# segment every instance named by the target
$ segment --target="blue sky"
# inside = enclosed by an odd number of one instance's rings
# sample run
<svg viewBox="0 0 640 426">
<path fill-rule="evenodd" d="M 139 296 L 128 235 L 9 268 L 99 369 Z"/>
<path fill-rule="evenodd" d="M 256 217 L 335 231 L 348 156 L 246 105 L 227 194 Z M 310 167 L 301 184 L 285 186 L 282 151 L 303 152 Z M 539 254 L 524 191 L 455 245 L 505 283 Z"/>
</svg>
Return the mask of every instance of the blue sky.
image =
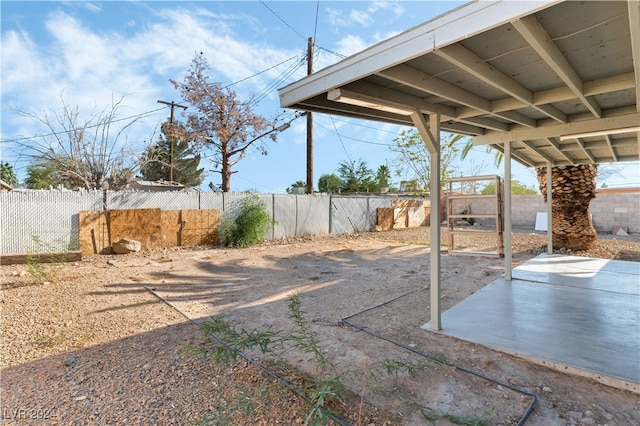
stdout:
<svg viewBox="0 0 640 426">
<path fill-rule="evenodd" d="M 169 80 L 182 81 L 195 54 L 203 52 L 211 67 L 211 79 L 233 89 L 240 99 L 262 98 L 254 111 L 268 118 L 282 115 L 276 89 L 303 77 L 307 73 L 304 60 L 308 37 L 314 36 L 316 46 L 315 71 L 465 3 L 452 1 L 373 2 L 363 1 L 306 1 L 110 2 L 21 2 L 1 1 L 2 36 L 1 109 L 1 161 L 12 163 L 22 181 L 28 160 L 4 141 L 46 133 L 45 129 L 34 120 L 21 116 L 18 111 L 41 115 L 61 111 L 61 98 L 87 116 L 109 105 L 113 99 L 125 95 L 120 117 L 144 115 L 127 136 L 127 148 L 142 152 L 161 122 L 170 114 L 157 100 L 183 102 Z M 314 188 L 321 174 L 335 173 L 340 161 L 363 160 L 372 170 L 383 164 L 392 165 L 393 155 L 387 147 L 403 128 L 395 126 L 325 115 L 314 114 Z M 268 143 L 268 155 L 252 152 L 236 166 L 230 185 L 233 191 L 255 190 L 267 193 L 284 193 L 287 187 L 306 178 L 306 125 L 304 119 L 297 119 L 289 129 L 279 134 L 277 143 Z M 477 147 L 472 157 L 458 164 L 460 174 L 502 174 L 502 170 L 493 168 L 493 157 Z M 640 185 L 636 164 L 606 181 L 609 186 Z M 513 165 L 514 177 L 530 186 L 536 185 L 533 171 Z M 206 153 L 201 165 L 207 172 L 203 189 L 210 183 L 220 184 L 220 175 L 213 172 Z"/>
</svg>

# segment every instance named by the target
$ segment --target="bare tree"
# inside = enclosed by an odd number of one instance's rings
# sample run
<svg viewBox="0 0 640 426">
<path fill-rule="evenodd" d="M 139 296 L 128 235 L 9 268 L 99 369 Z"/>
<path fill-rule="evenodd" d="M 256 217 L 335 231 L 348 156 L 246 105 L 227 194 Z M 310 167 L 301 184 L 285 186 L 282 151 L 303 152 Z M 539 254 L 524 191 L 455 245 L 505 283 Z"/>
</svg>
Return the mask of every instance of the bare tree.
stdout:
<svg viewBox="0 0 640 426">
<path fill-rule="evenodd" d="M 55 170 L 56 175 L 63 184 L 72 188 L 98 189 L 107 187 L 114 190 L 123 188 L 135 174 L 136 158 L 132 150 L 124 148 L 126 141 L 125 132 L 141 118 L 128 119 L 117 131 L 112 131 L 113 124 L 118 121 L 118 112 L 124 99 L 124 95 L 101 110 L 95 111 L 86 119 L 82 118 L 78 106 L 72 107 L 61 95 L 62 111 L 50 114 L 46 112 L 42 115 L 24 112 L 19 113 L 40 122 L 47 130 L 47 134 L 31 138 L 25 143 L 20 143 L 23 153 L 33 160 L 33 165 L 44 164 Z"/>
<path fill-rule="evenodd" d="M 430 186 L 430 154 L 425 144 L 420 135 L 414 128 L 408 131 L 401 131 L 400 135 L 394 140 L 395 145 L 390 147 L 390 150 L 397 155 L 393 161 L 398 176 L 410 176 L 411 180 L 416 182 L 420 189 L 428 190 Z M 449 177 L 453 176 L 456 170 L 454 163 L 460 150 L 459 146 L 465 143 L 466 136 L 449 134 L 441 138 L 441 152 L 440 157 L 441 177 L 441 181 L 443 185 Z"/>
<path fill-rule="evenodd" d="M 193 133 L 191 137 L 203 147 L 213 148 L 214 154 L 214 171 L 221 173 L 222 183 L 221 187 L 223 192 L 229 192 L 233 166 L 243 159 L 251 146 L 266 156 L 267 150 L 263 139 L 268 136 L 272 141 L 276 140 L 277 132 L 286 129 L 288 122 L 276 128 L 276 121 L 270 121 L 252 112 L 252 101 L 239 101 L 235 92 L 209 80 L 209 66 L 203 54 L 196 54 L 192 62 L 190 70 L 182 83 L 171 81 L 180 92 L 184 102 L 190 104 L 196 112 L 189 115 L 187 119 L 187 128 Z"/>
</svg>

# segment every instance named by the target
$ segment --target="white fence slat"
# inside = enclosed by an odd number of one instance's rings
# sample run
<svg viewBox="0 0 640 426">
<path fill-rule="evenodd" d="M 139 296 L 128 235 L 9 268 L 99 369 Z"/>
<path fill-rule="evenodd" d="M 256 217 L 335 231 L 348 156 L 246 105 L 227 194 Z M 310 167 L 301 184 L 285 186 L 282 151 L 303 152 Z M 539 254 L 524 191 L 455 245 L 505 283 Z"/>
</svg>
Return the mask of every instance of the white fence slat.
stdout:
<svg viewBox="0 0 640 426">
<path fill-rule="evenodd" d="M 93 191 L 0 191 L 0 254 L 36 253 L 77 250 L 79 237 L 79 211 L 101 211 L 107 209 L 158 208 L 165 210 L 200 209 L 219 209 L 224 217 L 236 217 L 241 200 L 250 195 L 246 193 L 206 193 L 194 191 L 185 192 Z M 390 207 L 392 200 L 398 199 L 398 195 L 382 196 L 344 196 L 320 194 L 308 195 L 278 194 L 256 194 L 276 221 L 266 238 L 275 239 L 314 234 L 368 232 L 376 225 L 376 208 Z M 640 232 L 640 193 L 624 194 L 599 194 L 591 203 L 591 212 L 596 230 L 607 232 L 614 225 L 627 225 L 630 232 Z M 533 227 L 536 212 L 545 210 L 541 195 L 513 196 L 512 211 L 513 226 Z M 472 206 L 472 211 L 481 211 L 481 206 Z"/>
</svg>

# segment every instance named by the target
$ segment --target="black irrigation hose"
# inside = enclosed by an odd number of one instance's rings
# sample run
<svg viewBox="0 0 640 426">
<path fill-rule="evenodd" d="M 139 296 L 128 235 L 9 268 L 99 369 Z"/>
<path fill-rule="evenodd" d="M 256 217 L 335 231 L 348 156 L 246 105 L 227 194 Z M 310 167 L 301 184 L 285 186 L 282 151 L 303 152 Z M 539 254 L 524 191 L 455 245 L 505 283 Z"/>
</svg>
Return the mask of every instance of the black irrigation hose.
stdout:
<svg viewBox="0 0 640 426">
<path fill-rule="evenodd" d="M 245 360 L 255 366 L 294 393 L 305 400 L 316 408 L 324 412 L 325 415 L 341 426 L 349 426 L 349 424 L 335 415 L 330 411 L 316 404 L 307 396 L 301 392 L 294 386 L 290 382 L 257 363 L 255 360 L 242 351 L 237 351 L 238 354 Z M 196 321 L 190 318 L 182 311 L 170 303 L 162 297 L 153 289 L 143 284 L 144 288 L 160 300 L 179 313 L 187 319 L 188 321 L 197 326 L 200 326 Z M 225 347 L 233 349 L 231 346 L 214 334 L 211 334 L 215 340 Z"/>
<path fill-rule="evenodd" d="M 522 390 L 511 385 L 503 383 L 474 371 L 461 367 L 425 353 L 419 351 L 408 346 L 390 339 L 368 330 L 364 327 L 358 326 L 348 321 L 349 320 L 364 313 L 387 305 L 399 299 L 407 296 L 422 289 L 414 289 L 404 294 L 382 303 L 378 305 L 367 308 L 357 313 L 341 319 L 340 323 L 351 327 L 406 350 L 435 362 L 454 368 L 460 371 L 477 377 L 484 380 L 509 389 L 532 398 L 530 403 L 518 422 L 516 426 L 523 426 L 532 412 L 537 402 L 537 397 L 535 394 Z"/>
</svg>

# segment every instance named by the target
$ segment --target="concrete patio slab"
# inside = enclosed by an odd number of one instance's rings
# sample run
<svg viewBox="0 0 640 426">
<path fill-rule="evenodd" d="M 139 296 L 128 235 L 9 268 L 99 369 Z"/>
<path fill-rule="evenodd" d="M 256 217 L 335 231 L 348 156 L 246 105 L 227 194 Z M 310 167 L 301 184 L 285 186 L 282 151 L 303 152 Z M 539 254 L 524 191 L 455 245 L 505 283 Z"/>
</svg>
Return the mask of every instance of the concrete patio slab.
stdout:
<svg viewBox="0 0 640 426">
<path fill-rule="evenodd" d="M 636 392 L 640 392 L 640 263 L 556 255 L 540 255 L 513 270 L 513 280 L 498 279 L 444 313 L 442 317 L 442 333 L 520 356 L 534 362 L 577 374 L 589 376 L 599 381 Z"/>
</svg>

